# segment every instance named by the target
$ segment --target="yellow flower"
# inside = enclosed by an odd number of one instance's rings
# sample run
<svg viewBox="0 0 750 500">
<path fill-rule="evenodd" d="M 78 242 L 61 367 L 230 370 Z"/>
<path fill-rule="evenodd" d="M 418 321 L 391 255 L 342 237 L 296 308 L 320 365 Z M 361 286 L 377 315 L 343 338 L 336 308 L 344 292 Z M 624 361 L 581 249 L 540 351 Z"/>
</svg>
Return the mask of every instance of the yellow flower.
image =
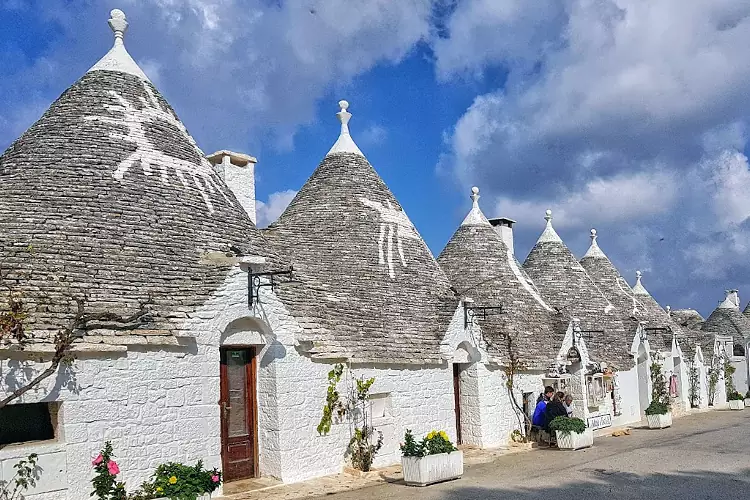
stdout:
<svg viewBox="0 0 750 500">
<path fill-rule="evenodd" d="M 173 476 L 169 478 L 169 482 L 170 484 L 174 484 L 178 481 L 177 480 L 176 476 Z"/>
<path fill-rule="evenodd" d="M 157 493 L 161 493 L 163 490 L 163 488 L 161 487 L 157 487 L 156 490 Z"/>
</svg>

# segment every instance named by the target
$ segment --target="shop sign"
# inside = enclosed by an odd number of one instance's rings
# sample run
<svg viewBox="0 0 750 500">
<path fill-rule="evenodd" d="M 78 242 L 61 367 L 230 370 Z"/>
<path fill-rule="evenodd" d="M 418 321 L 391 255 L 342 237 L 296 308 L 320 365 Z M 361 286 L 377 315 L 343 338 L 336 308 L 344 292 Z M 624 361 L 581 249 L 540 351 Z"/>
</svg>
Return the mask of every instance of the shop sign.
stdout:
<svg viewBox="0 0 750 500">
<path fill-rule="evenodd" d="M 605 414 L 591 417 L 587 418 L 587 426 L 593 430 L 609 427 L 612 425 L 612 418 L 610 413 Z"/>
</svg>

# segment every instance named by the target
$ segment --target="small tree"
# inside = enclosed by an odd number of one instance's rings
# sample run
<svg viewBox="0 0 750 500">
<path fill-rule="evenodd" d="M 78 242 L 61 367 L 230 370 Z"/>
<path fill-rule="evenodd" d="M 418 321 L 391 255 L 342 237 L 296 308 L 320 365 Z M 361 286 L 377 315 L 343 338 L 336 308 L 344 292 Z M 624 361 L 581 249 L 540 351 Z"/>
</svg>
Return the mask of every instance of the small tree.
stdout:
<svg viewBox="0 0 750 500">
<path fill-rule="evenodd" d="M 727 398 L 733 395 L 737 392 L 734 384 L 733 377 L 734 372 L 735 374 L 736 369 L 729 360 L 725 360 L 723 364 L 725 389 Z"/>
<path fill-rule="evenodd" d="M 708 405 L 713 406 L 715 400 L 716 392 L 720 376 L 720 373 L 718 368 L 714 366 L 714 367 L 709 368 L 708 377 L 708 399 L 709 397 Z"/>
<path fill-rule="evenodd" d="M 652 401 L 655 401 L 663 405 L 669 405 L 669 395 L 667 387 L 666 379 L 663 372 L 661 364 L 655 359 L 650 366 L 652 387 Z"/>
<path fill-rule="evenodd" d="M 36 480 L 38 477 L 40 470 L 37 466 L 37 454 L 30 454 L 27 458 L 21 460 L 13 466 L 14 474 L 9 480 L 0 480 L 0 500 L 23 500 L 23 493 L 30 487 L 36 486 Z"/>
<path fill-rule="evenodd" d="M 691 407 L 696 408 L 700 405 L 700 380 L 699 371 L 694 362 L 691 362 L 689 370 L 689 396 Z"/>
<path fill-rule="evenodd" d="M 372 416 L 370 398 L 370 389 L 376 379 L 355 379 L 354 384 L 348 391 L 343 402 L 337 388 L 344 372 L 344 365 L 339 363 L 328 373 L 329 385 L 327 391 L 326 402 L 323 409 L 323 415 L 317 427 L 318 434 L 325 435 L 330 431 L 334 415 L 340 419 L 349 418 L 351 436 L 346 455 L 350 456 L 353 467 L 366 472 L 370 470 L 375 456 L 382 446 L 383 442 L 382 432 L 377 431 L 372 424 Z"/>
</svg>

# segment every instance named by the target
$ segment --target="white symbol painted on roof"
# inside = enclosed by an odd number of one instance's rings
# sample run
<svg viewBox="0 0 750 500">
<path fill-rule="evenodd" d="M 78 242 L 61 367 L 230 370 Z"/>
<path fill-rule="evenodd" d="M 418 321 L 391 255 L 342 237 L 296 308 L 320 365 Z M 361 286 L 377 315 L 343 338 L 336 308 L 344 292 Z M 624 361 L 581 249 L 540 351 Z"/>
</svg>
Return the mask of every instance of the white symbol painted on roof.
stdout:
<svg viewBox="0 0 750 500">
<path fill-rule="evenodd" d="M 394 208 L 390 201 L 386 200 L 385 205 L 365 198 L 360 198 L 360 201 L 366 206 L 378 211 L 380 215 L 380 229 L 378 245 L 379 251 L 379 263 L 383 266 L 387 261 L 389 276 L 393 279 L 395 276 L 393 261 L 393 241 L 395 233 L 397 249 L 402 266 L 407 267 L 406 261 L 403 248 L 402 239 L 408 239 L 417 240 L 420 238 L 413 225 L 406 215 L 402 210 Z"/>
<path fill-rule="evenodd" d="M 162 108 L 148 84 L 141 82 L 148 98 L 140 98 L 143 108 L 139 109 L 115 91 L 108 92 L 119 104 L 104 104 L 105 109 L 124 114 L 116 117 L 98 116 L 85 116 L 85 120 L 96 121 L 127 128 L 128 133 L 110 132 L 111 138 L 134 143 L 136 150 L 120 162 L 113 174 L 114 179 L 122 180 L 125 174 L 136 164 L 140 164 L 144 174 L 149 177 L 154 173 L 152 167 L 159 167 L 161 180 L 165 185 L 169 184 L 170 168 L 185 188 L 191 186 L 186 177 L 190 178 L 194 186 L 200 193 L 209 211 L 215 211 L 209 197 L 218 192 L 231 204 L 232 202 L 216 178 L 213 169 L 184 126 L 172 113 Z M 194 148 L 200 159 L 198 164 L 166 154 L 149 140 L 146 131 L 149 124 L 158 125 L 160 120 L 177 128 Z"/>
</svg>

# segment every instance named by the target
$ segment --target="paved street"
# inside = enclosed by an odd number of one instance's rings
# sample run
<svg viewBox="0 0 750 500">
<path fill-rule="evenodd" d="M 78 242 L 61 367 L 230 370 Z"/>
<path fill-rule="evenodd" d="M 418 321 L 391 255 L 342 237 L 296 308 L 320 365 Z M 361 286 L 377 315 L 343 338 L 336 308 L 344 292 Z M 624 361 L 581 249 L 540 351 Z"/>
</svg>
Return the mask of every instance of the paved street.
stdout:
<svg viewBox="0 0 750 500">
<path fill-rule="evenodd" d="M 333 500 L 397 499 L 452 500 L 487 499 L 549 500 L 566 499 L 629 499 L 652 498 L 662 500 L 681 499 L 750 499 L 750 409 L 740 412 L 720 411 L 703 413 L 676 419 L 674 428 L 658 431 L 635 428 L 630 436 L 597 438 L 592 449 L 573 452 L 546 449 L 503 456 L 493 463 L 468 467 L 462 479 L 423 488 L 406 487 L 403 483 L 383 484 L 361 490 L 325 496 Z"/>
</svg>

